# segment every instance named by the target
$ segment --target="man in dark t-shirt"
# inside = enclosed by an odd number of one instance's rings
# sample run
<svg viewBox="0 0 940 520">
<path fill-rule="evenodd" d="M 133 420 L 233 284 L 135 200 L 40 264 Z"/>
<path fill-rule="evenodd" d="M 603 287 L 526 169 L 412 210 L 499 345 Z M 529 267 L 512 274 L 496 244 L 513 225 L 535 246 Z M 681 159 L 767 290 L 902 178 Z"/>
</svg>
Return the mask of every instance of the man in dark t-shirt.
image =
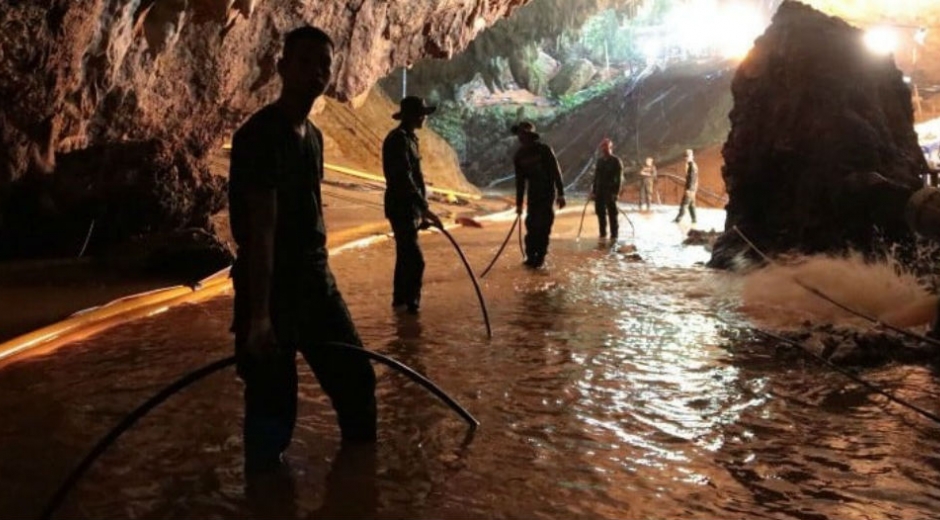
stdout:
<svg viewBox="0 0 940 520">
<path fill-rule="evenodd" d="M 561 178 L 561 172 L 555 154 L 550 146 L 541 142 L 533 124 L 527 121 L 513 126 L 511 130 L 517 137 L 521 145 L 514 157 L 514 165 L 516 177 L 516 213 L 522 215 L 524 198 L 527 197 L 527 216 L 525 220 L 526 232 L 525 241 L 526 259 L 525 264 L 529 267 L 538 268 L 543 265 L 547 253 L 550 235 L 554 220 L 553 204 L 557 201 L 559 209 L 565 207 L 564 189 Z"/>
<path fill-rule="evenodd" d="M 612 153 L 613 141 L 605 138 L 600 145 L 601 155 L 596 164 L 594 178 L 592 185 L 591 196 L 595 202 L 595 212 L 598 218 L 599 226 L 599 234 L 601 238 L 606 238 L 608 221 L 610 226 L 610 235 L 612 242 L 617 240 L 619 229 L 617 201 L 621 189 L 623 168 L 621 160 Z"/>
<path fill-rule="evenodd" d="M 322 94 L 331 78 L 333 43 L 320 29 L 305 26 L 288 33 L 277 68 L 282 80 L 281 97 L 252 116 L 233 137 L 229 192 L 231 227 L 238 249 L 233 275 L 235 291 L 234 328 L 239 375 L 245 383 L 244 447 L 246 472 L 274 470 L 281 465 L 281 454 L 290 443 L 296 418 L 298 381 L 295 362 L 296 350 L 301 352 L 334 405 L 344 442 L 374 441 L 376 434 L 375 374 L 366 357 L 318 344 L 329 341 L 363 346 L 328 265 L 320 185 L 323 174 L 323 141 L 321 133 L 307 118 L 315 98 Z"/>
</svg>

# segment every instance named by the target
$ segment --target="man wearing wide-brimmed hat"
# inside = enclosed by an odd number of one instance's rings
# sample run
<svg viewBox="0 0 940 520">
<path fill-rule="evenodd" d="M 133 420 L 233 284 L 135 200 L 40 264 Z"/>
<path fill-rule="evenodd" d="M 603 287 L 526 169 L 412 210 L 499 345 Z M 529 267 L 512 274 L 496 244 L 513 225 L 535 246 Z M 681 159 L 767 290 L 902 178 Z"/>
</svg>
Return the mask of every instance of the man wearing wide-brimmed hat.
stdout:
<svg viewBox="0 0 940 520">
<path fill-rule="evenodd" d="M 396 260 L 394 276 L 393 308 L 404 309 L 413 314 L 419 312 L 422 282 L 425 264 L 418 240 L 418 231 L 429 224 L 441 226 L 440 220 L 429 208 L 420 160 L 419 143 L 415 130 L 422 127 L 427 116 L 435 111 L 436 107 L 426 105 L 421 97 L 409 96 L 400 100 L 400 110 L 391 116 L 401 123 L 388 134 L 383 143 L 383 169 L 386 181 L 385 204 L 385 214 L 392 227 L 396 244 Z"/>
<path fill-rule="evenodd" d="M 521 145 L 514 157 L 517 193 L 516 204 L 517 214 L 522 214 L 524 196 L 528 197 L 525 244 L 527 266 L 537 268 L 542 266 L 547 252 L 551 230 L 554 220 L 553 204 L 557 201 L 559 209 L 565 206 L 564 190 L 558 161 L 551 147 L 541 142 L 532 122 L 522 122 L 512 127 L 511 132 L 516 135 Z"/>
</svg>

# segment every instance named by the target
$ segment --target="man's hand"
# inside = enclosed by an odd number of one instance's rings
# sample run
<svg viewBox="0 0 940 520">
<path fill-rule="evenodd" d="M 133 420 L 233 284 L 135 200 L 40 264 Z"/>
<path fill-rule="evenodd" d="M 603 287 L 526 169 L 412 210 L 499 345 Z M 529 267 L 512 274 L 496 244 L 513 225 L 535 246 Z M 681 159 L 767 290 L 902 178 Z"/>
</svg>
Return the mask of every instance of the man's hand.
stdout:
<svg viewBox="0 0 940 520">
<path fill-rule="evenodd" d="M 429 210 L 429 209 L 422 212 L 422 219 L 425 221 L 430 223 L 433 227 L 443 228 L 443 224 L 439 217 Z"/>
<path fill-rule="evenodd" d="M 250 321 L 245 348 L 251 357 L 260 358 L 268 357 L 276 352 L 277 348 L 276 342 L 271 323 L 269 318 L 254 320 Z"/>
<path fill-rule="evenodd" d="M 589 193 L 588 200 L 594 200 L 596 197 L 596 195 L 594 191 L 592 191 Z"/>
<path fill-rule="evenodd" d="M 522 205 L 517 205 L 516 208 L 516 214 L 518 215 L 522 215 L 523 211 L 523 209 Z"/>
<path fill-rule="evenodd" d="M 559 209 L 563 209 L 566 205 L 566 201 L 564 197 L 562 196 L 563 197 L 559 197 L 557 201 L 558 207 Z"/>
</svg>

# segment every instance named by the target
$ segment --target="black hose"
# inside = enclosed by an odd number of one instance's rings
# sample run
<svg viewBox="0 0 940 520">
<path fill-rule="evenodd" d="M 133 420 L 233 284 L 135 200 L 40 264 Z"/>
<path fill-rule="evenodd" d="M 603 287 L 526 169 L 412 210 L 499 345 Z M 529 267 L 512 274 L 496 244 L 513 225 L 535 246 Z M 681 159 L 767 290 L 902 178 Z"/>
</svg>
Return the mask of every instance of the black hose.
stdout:
<svg viewBox="0 0 940 520">
<path fill-rule="evenodd" d="M 492 332 L 486 304 L 483 295 L 476 277 L 460 246 L 449 232 L 441 226 L 433 226 L 442 233 L 451 243 L 463 263 L 475 289 L 483 316 L 487 332 L 487 337 L 492 339 Z"/>
<path fill-rule="evenodd" d="M 483 271 L 479 277 L 481 279 L 485 277 L 495 264 L 500 256 L 504 250 L 509 241 L 512 237 L 516 227 L 521 217 L 520 215 L 517 215 L 505 239 L 502 243 L 497 252 L 492 260 L 488 265 Z"/>
<path fill-rule="evenodd" d="M 121 422 L 96 443 L 58 488 L 39 516 L 43 520 L 48 520 L 61 505 L 70 491 L 101 454 L 105 451 L 125 432 L 149 412 L 172 396 L 194 383 L 212 374 L 235 364 L 236 356 L 230 356 L 209 364 L 184 376 L 166 387 L 124 417 Z M 337 342 L 325 342 L 317 344 L 357 353 L 379 362 L 403 374 L 432 393 L 444 402 L 467 422 L 472 432 L 481 424 L 471 414 L 432 382 L 406 365 L 387 356 L 353 345 Z"/>
<path fill-rule="evenodd" d="M 581 235 L 587 208 L 591 200 L 589 196 L 584 205 L 581 216 L 577 235 L 577 239 L 579 239 Z"/>
</svg>

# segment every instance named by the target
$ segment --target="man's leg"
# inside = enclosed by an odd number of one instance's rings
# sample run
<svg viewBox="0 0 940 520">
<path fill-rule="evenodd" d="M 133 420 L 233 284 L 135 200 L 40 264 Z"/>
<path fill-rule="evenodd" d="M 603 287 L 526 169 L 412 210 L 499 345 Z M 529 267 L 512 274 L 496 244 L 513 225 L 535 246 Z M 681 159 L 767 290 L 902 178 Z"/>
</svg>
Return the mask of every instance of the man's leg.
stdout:
<svg viewBox="0 0 940 520">
<path fill-rule="evenodd" d="M 409 308 L 416 311 L 420 304 L 420 295 L 425 264 L 418 242 L 418 230 L 413 220 L 409 219 L 401 220 L 391 220 L 396 244 L 395 295 L 393 299 L 393 304 L 407 304 Z"/>
<path fill-rule="evenodd" d="M 690 197 L 689 202 L 689 213 L 693 224 L 696 223 L 695 199 L 696 198 L 694 194 Z"/>
<path fill-rule="evenodd" d="M 604 195 L 599 193 L 595 195 L 594 207 L 596 216 L 597 216 L 599 228 L 599 235 L 602 239 L 607 236 L 607 224 L 606 201 Z"/>
<path fill-rule="evenodd" d="M 689 201 L 687 195 L 684 195 L 681 201 L 678 214 L 673 222 L 677 223 L 680 222 L 685 213 L 686 206 L 687 206 Z"/>
<path fill-rule="evenodd" d="M 362 344 L 346 305 L 333 279 L 332 274 L 328 272 L 327 276 L 328 284 L 326 292 L 316 297 L 309 311 L 310 322 L 300 351 L 315 374 L 322 388 L 329 397 L 336 412 L 343 440 L 353 442 L 374 441 L 376 437 L 376 427 L 377 415 L 375 395 L 375 374 L 369 359 L 353 352 L 316 344 L 325 341 L 341 342 L 362 348 Z"/>
<path fill-rule="evenodd" d="M 616 194 L 611 194 L 606 201 L 606 213 L 610 223 L 611 239 L 616 239 L 619 235 L 619 225 Z"/>
<path fill-rule="evenodd" d="M 537 267 L 541 266 L 547 253 L 550 235 L 554 219 L 554 213 L 551 204 L 547 204 L 542 207 L 541 205 L 534 208 L 530 207 L 530 214 L 532 218 L 533 228 L 529 231 L 532 238 L 532 253 L 533 265 Z"/>
<path fill-rule="evenodd" d="M 280 465 L 280 454 L 289 446 L 296 420 L 297 394 L 297 377 L 294 350 L 286 348 L 269 358 L 259 359 L 249 355 L 242 346 L 242 338 L 236 338 L 236 351 L 238 358 L 238 371 L 244 383 L 245 414 L 243 427 L 245 460 L 245 471 L 250 472 L 273 470 Z"/>
</svg>

